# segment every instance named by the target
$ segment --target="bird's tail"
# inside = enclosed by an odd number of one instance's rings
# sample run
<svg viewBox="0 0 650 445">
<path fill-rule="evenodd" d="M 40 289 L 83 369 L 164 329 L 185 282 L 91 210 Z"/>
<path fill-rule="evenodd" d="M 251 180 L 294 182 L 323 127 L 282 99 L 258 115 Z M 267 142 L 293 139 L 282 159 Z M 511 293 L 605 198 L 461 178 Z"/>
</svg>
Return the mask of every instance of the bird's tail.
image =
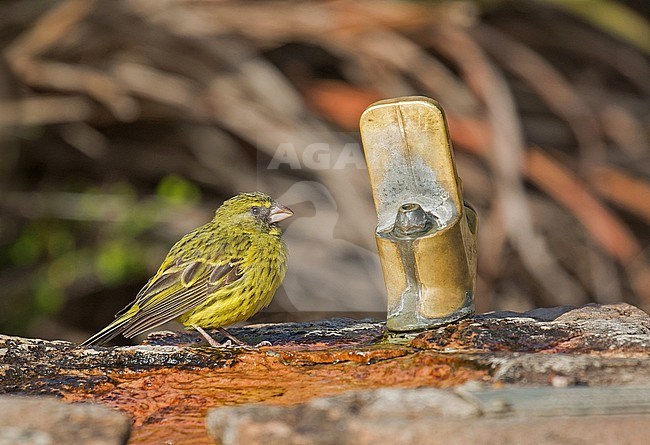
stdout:
<svg viewBox="0 0 650 445">
<path fill-rule="evenodd" d="M 127 313 L 117 319 L 100 331 L 80 344 L 80 346 L 100 345 L 109 341 L 121 333 L 130 326 L 131 314 Z"/>
</svg>

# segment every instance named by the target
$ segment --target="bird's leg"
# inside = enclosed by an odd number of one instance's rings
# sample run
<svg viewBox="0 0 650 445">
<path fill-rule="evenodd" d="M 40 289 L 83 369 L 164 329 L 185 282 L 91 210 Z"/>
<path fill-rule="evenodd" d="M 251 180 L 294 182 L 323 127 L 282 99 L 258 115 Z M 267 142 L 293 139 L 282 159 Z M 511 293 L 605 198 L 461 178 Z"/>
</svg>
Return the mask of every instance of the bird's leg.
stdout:
<svg viewBox="0 0 650 445">
<path fill-rule="evenodd" d="M 227 341 L 221 344 L 215 340 L 204 330 L 199 326 L 193 324 L 192 327 L 198 331 L 206 340 L 212 347 L 219 348 L 225 348 L 229 347 L 233 344 L 245 349 L 258 351 L 258 346 L 269 346 L 272 344 L 267 341 L 262 342 L 255 346 L 252 346 L 243 341 L 240 340 L 225 329 L 220 327 L 221 328 L 216 328 L 222 335 L 228 339 Z"/>
<path fill-rule="evenodd" d="M 220 327 L 216 329 L 223 335 L 235 344 L 243 348 L 248 349 L 257 350 L 257 347 L 252 346 L 240 340 L 233 335 L 224 328 Z"/>
<path fill-rule="evenodd" d="M 217 330 L 231 341 L 241 347 L 248 349 L 256 350 L 262 346 L 273 346 L 269 341 L 263 341 L 259 343 L 254 346 L 252 346 L 240 340 L 233 335 L 224 328 L 217 328 Z"/>
<path fill-rule="evenodd" d="M 215 340 L 204 330 L 200 327 L 196 325 L 192 325 L 193 328 L 199 332 L 212 347 L 219 348 L 223 348 L 228 346 L 225 344 L 221 344 L 219 343 Z"/>
</svg>

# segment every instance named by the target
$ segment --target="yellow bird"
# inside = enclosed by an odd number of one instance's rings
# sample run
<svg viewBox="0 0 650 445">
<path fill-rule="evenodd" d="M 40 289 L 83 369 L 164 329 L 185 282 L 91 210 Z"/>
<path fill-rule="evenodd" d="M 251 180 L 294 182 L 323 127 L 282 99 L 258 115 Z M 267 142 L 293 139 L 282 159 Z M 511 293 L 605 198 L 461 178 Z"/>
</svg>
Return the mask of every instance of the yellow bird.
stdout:
<svg viewBox="0 0 650 445">
<path fill-rule="evenodd" d="M 128 339 L 176 318 L 188 328 L 196 329 L 212 346 L 222 347 L 203 330 L 217 329 L 238 344 L 243 344 L 222 328 L 238 321 L 246 320 L 270 303 L 285 274 L 287 253 L 278 223 L 294 215 L 290 209 L 281 205 L 263 192 L 240 194 L 224 202 L 217 211 L 213 220 L 187 234 L 173 246 L 157 272 L 140 291 L 134 301 L 116 315 L 116 320 L 80 345 L 84 346 L 105 343 L 121 333 Z"/>
</svg>

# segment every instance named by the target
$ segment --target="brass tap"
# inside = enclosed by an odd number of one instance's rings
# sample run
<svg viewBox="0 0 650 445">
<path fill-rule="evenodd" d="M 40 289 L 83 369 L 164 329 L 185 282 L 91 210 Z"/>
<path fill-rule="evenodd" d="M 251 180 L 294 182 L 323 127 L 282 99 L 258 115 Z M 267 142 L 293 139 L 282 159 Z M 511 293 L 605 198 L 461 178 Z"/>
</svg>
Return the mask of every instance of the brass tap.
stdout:
<svg viewBox="0 0 650 445">
<path fill-rule="evenodd" d="M 477 213 L 463 200 L 461 180 L 457 174 L 444 111 L 437 102 L 425 97 L 403 97 L 376 102 L 366 109 L 361 118 L 360 125 L 362 140 L 378 219 L 376 238 L 388 295 L 387 328 L 392 331 L 415 331 L 446 324 L 473 314 L 476 270 Z"/>
</svg>

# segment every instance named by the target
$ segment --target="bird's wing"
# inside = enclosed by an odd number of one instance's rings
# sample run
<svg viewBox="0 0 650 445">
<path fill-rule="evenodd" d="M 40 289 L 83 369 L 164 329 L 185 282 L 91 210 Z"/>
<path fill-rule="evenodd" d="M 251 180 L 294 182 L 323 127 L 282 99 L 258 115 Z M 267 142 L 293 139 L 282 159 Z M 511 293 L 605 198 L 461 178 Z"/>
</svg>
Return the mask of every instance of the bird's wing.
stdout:
<svg viewBox="0 0 650 445">
<path fill-rule="evenodd" d="M 221 264 L 207 263 L 199 260 L 173 264 L 155 277 L 140 291 L 134 303 L 119 313 L 116 317 L 124 316 L 134 309 L 134 313 L 130 318 L 128 324 L 122 332 L 125 337 L 129 338 L 149 329 L 174 319 L 188 311 L 201 305 L 219 289 L 235 282 L 241 278 L 242 272 L 239 266 L 240 260 L 234 259 Z"/>
</svg>

